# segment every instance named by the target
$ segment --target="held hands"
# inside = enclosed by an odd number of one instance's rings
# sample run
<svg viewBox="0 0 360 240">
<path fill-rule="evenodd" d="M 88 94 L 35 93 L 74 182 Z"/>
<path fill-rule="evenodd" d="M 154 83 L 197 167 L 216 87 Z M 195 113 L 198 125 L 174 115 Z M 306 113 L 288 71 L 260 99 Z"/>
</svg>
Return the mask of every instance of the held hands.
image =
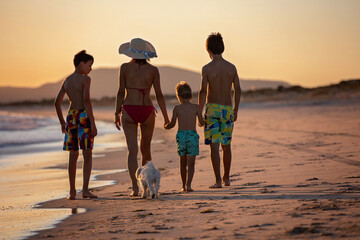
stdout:
<svg viewBox="0 0 360 240">
<path fill-rule="evenodd" d="M 164 128 L 167 129 L 171 129 L 171 126 L 169 126 L 170 122 L 171 121 L 167 118 L 166 120 L 165 118 Z"/>
</svg>

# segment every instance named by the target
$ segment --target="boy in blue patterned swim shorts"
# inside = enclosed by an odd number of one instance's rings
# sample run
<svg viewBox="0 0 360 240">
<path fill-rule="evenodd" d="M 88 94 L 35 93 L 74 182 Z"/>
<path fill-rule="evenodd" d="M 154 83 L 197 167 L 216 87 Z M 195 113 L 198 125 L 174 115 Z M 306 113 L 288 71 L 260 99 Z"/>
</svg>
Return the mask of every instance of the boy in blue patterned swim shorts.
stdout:
<svg viewBox="0 0 360 240">
<path fill-rule="evenodd" d="M 174 107 L 171 122 L 164 126 L 165 129 L 170 129 L 174 127 L 176 123 L 176 119 L 178 119 L 178 131 L 176 137 L 177 144 L 178 148 L 178 153 L 180 157 L 180 171 L 182 182 L 182 191 L 187 192 L 192 192 L 191 183 L 193 178 L 195 167 L 195 161 L 196 155 L 199 155 L 199 136 L 196 131 L 196 117 L 198 117 L 199 125 L 203 127 L 204 123 L 199 106 L 190 102 L 192 95 L 191 89 L 189 85 L 184 82 L 180 82 L 176 87 L 176 91 L 178 99 L 180 104 Z"/>
<path fill-rule="evenodd" d="M 97 135 L 97 130 L 93 114 L 92 107 L 90 100 L 90 85 L 91 79 L 88 75 L 92 69 L 91 68 L 94 60 L 92 56 L 88 54 L 84 50 L 75 55 L 74 60 L 75 71 L 64 80 L 55 102 L 56 111 L 61 125 L 61 129 L 65 136 L 63 150 L 69 151 L 69 163 L 68 168 L 70 187 L 70 193 L 67 199 L 73 201 L 76 197 L 75 181 L 77 160 L 79 155 L 79 145 L 83 152 L 84 161 L 83 166 L 83 181 L 82 198 L 95 198 L 97 197 L 90 192 L 88 188 L 92 165 L 92 153 L 94 137 Z M 62 112 L 61 103 L 66 93 L 70 102 L 68 114 L 65 123 Z"/>
<path fill-rule="evenodd" d="M 221 188 L 223 182 L 226 187 L 230 185 L 231 148 L 231 140 L 233 128 L 233 124 L 237 119 L 237 115 L 241 92 L 239 80 L 237 73 L 236 67 L 221 56 L 224 50 L 224 44 L 220 33 L 212 33 L 207 39 L 206 44 L 206 48 L 212 61 L 203 67 L 202 72 L 202 77 L 201 88 L 199 94 L 199 106 L 202 111 L 206 101 L 205 116 L 205 144 L 210 145 L 211 156 L 211 160 L 216 180 L 216 183 L 210 186 L 210 188 Z M 224 174 L 222 180 L 220 173 L 220 160 L 219 147 L 220 143 L 223 151 L 223 156 Z M 234 87 L 234 108 L 232 105 L 231 94 Z"/>
</svg>

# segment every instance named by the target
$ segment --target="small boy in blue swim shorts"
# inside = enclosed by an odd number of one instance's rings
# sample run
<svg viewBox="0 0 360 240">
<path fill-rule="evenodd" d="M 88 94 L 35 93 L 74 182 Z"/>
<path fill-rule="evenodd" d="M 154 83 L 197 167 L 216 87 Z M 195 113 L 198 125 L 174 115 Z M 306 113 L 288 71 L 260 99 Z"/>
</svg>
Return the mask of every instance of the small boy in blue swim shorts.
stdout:
<svg viewBox="0 0 360 240">
<path fill-rule="evenodd" d="M 83 156 L 84 160 L 83 167 L 83 181 L 82 198 L 96 198 L 97 196 L 92 194 L 88 188 L 92 165 L 92 153 L 94 138 L 97 134 L 97 130 L 93 114 L 92 106 L 90 100 L 90 86 L 91 78 L 87 75 L 90 73 L 94 58 L 83 50 L 75 55 L 74 60 L 75 71 L 65 79 L 62 85 L 55 101 L 55 107 L 60 123 L 62 131 L 65 135 L 63 150 L 69 151 L 69 162 L 68 169 L 70 188 L 70 193 L 67 199 L 73 201 L 76 197 L 75 181 L 77 160 L 79 155 L 79 146 L 83 151 Z M 68 113 L 65 123 L 63 116 L 61 106 L 65 93 L 68 97 L 70 104 Z"/>
<path fill-rule="evenodd" d="M 199 106 L 196 104 L 192 104 L 190 101 L 192 97 L 192 92 L 190 86 L 186 83 L 182 81 L 176 87 L 176 93 L 180 104 L 174 107 L 171 122 L 164 126 L 165 129 L 170 129 L 174 127 L 178 118 L 178 131 L 176 137 L 177 144 L 178 148 L 178 153 L 180 157 L 180 171 L 182 182 L 182 191 L 187 192 L 192 192 L 191 183 L 193 178 L 195 167 L 195 159 L 198 154 L 199 156 L 199 136 L 196 131 L 196 116 L 199 122 L 199 126 L 203 126 L 205 122 L 203 120 Z"/>
<path fill-rule="evenodd" d="M 231 140 L 234 123 L 237 119 L 238 106 L 240 102 L 241 90 L 237 71 L 235 66 L 223 58 L 222 54 L 224 50 L 224 45 L 222 37 L 220 33 L 211 33 L 206 41 L 206 49 L 211 59 L 211 61 L 202 68 L 202 80 L 199 95 L 199 105 L 201 112 L 206 102 L 205 113 L 205 144 L 210 145 L 211 156 L 211 160 L 216 181 L 210 188 L 221 188 L 223 182 L 226 187 L 230 185 L 231 148 Z M 219 147 L 220 143 L 223 151 L 223 158 L 224 174 L 222 180 L 220 172 L 220 160 Z M 232 89 L 234 89 L 234 97 L 232 102 Z"/>
</svg>

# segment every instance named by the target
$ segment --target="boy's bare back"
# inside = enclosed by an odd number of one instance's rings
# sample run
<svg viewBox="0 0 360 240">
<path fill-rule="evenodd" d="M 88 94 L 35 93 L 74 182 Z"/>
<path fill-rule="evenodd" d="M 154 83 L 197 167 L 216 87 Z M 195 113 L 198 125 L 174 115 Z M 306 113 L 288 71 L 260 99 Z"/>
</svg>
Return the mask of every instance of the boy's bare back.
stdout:
<svg viewBox="0 0 360 240">
<path fill-rule="evenodd" d="M 68 97 L 71 104 L 69 109 L 85 109 L 84 100 L 84 84 L 86 79 L 91 77 L 79 74 L 75 72 L 76 73 L 74 73 L 67 77 L 63 83 L 63 87 Z"/>
<path fill-rule="evenodd" d="M 239 81 L 236 69 L 234 65 L 222 58 L 217 58 L 215 57 L 212 61 L 203 67 L 202 72 L 202 89 L 208 89 L 207 98 L 207 103 L 212 103 L 231 106 L 232 105 L 231 96 L 231 91 L 233 83 L 235 89 Z"/>
<path fill-rule="evenodd" d="M 174 127 L 176 123 L 177 118 L 178 120 L 178 130 L 192 130 L 196 131 L 196 116 L 198 119 L 200 127 L 204 125 L 204 120 L 203 120 L 199 106 L 196 104 L 192 104 L 189 100 L 185 100 L 185 102 L 175 106 L 173 110 L 173 114 L 172 118 L 170 122 L 164 126 L 166 130 L 167 129 L 170 129 Z"/>
<path fill-rule="evenodd" d="M 196 118 L 200 113 L 200 109 L 197 104 L 193 104 L 189 102 L 187 103 L 180 104 L 176 106 L 175 105 L 174 112 L 178 118 L 178 130 L 196 130 Z"/>
</svg>

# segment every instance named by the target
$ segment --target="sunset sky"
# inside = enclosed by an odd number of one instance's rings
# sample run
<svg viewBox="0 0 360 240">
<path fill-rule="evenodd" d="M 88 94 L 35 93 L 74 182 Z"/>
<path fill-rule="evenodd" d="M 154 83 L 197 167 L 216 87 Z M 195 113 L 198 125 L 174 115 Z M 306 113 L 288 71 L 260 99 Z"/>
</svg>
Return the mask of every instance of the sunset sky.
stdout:
<svg viewBox="0 0 360 240">
<path fill-rule="evenodd" d="M 225 46 L 224 58 L 236 65 L 240 78 L 256 79 L 282 80 L 293 84 L 309 87 L 319 86 L 338 82 L 343 79 L 360 78 L 360 0 L 196 0 L 170 1 L 154 0 L 150 1 L 94 0 L 64 0 L 60 1 L 38 0 L 0 0 L 0 86 L 36 87 L 45 83 L 58 81 L 72 72 L 74 68 L 72 63 L 73 55 L 84 48 L 96 58 L 93 68 L 108 67 L 118 67 L 122 63 L 130 59 L 117 53 L 119 45 L 136 37 L 140 37 L 151 42 L 157 50 L 158 57 L 150 62 L 155 65 L 170 65 L 200 72 L 203 65 L 210 61 L 205 48 L 205 40 L 210 32 L 219 32 L 223 35 Z"/>
</svg>

